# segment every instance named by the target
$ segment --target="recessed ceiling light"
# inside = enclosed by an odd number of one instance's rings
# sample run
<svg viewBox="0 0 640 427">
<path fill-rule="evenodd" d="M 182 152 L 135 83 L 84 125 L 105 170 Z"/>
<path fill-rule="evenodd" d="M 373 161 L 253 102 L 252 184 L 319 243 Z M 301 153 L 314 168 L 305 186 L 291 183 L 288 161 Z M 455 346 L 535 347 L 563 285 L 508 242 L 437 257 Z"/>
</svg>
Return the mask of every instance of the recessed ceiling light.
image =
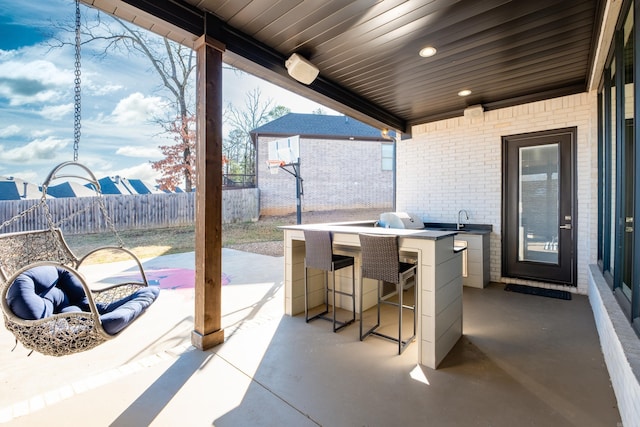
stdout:
<svg viewBox="0 0 640 427">
<path fill-rule="evenodd" d="M 430 57 L 436 54 L 437 51 L 436 48 L 435 48 L 431 46 L 427 46 L 427 47 L 422 48 L 419 53 L 420 56 L 423 57 Z"/>
<path fill-rule="evenodd" d="M 462 97 L 470 95 L 472 93 L 471 90 L 466 89 L 464 90 L 460 90 L 462 91 L 458 92 L 458 95 Z"/>
</svg>

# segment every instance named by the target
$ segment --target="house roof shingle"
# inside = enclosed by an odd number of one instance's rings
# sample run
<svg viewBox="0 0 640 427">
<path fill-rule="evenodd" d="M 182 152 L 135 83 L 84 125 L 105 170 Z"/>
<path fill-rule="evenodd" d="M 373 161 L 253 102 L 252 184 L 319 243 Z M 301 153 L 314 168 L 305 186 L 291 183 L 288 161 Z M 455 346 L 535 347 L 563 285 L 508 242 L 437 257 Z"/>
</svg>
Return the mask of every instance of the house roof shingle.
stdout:
<svg viewBox="0 0 640 427">
<path fill-rule="evenodd" d="M 48 187 L 47 194 L 53 197 L 58 198 L 88 197 L 92 197 L 96 195 L 96 193 L 93 189 L 83 185 L 77 182 L 66 181 L 56 185 Z"/>
<path fill-rule="evenodd" d="M 0 200 L 21 200 L 20 194 L 17 189 L 15 182 L 9 181 L 0 181 Z"/>
<path fill-rule="evenodd" d="M 354 138 L 352 139 L 380 140 L 382 139 L 380 130 L 347 116 L 289 113 L 283 116 L 257 128 L 251 131 L 252 136 L 255 142 L 256 135 L 263 135 L 267 134 L 276 135 L 298 135 L 308 137 L 312 136 L 328 138 L 345 139 Z"/>
<path fill-rule="evenodd" d="M 0 200 L 16 200 L 35 199 L 39 199 L 42 197 L 42 193 L 37 185 L 29 183 L 19 178 L 0 176 Z"/>
</svg>

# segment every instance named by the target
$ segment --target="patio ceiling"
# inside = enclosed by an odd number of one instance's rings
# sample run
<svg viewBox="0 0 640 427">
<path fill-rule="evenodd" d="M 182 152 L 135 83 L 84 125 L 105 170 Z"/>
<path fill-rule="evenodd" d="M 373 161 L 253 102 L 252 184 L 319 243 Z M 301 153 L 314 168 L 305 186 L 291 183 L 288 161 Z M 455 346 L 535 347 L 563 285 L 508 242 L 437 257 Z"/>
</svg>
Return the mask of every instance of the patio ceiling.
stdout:
<svg viewBox="0 0 640 427">
<path fill-rule="evenodd" d="M 487 110 L 581 92 L 587 89 L 604 1 L 598 0 L 433 0 L 411 1 L 396 0 L 316 1 L 288 0 L 277 1 L 253 0 L 86 0 L 85 2 L 188 45 L 203 33 L 206 24 L 208 34 L 226 44 L 225 62 L 377 127 L 390 127 L 407 133 L 412 125 L 461 115 L 467 106 L 480 104 Z M 320 69 L 319 77 L 308 87 L 288 77 L 284 62 L 293 52 L 301 54 Z M 420 57 L 418 53 L 425 46 L 435 46 L 438 54 L 429 58 Z M 473 91 L 468 97 L 457 96 L 464 88 Z"/>
</svg>

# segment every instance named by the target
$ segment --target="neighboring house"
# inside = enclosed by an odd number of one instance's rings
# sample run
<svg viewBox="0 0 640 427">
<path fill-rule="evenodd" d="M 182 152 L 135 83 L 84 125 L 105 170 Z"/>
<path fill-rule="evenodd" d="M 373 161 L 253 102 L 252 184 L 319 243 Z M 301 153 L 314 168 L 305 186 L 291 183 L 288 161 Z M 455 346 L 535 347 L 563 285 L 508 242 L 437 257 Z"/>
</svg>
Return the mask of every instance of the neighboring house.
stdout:
<svg viewBox="0 0 640 427">
<path fill-rule="evenodd" d="M 260 215 L 279 215 L 296 211 L 296 185 L 294 176 L 281 170 L 276 174 L 271 174 L 267 166 L 269 142 L 286 137 L 300 135 L 300 175 L 303 181 L 302 211 L 365 208 L 391 209 L 393 205 L 393 142 L 382 138 L 380 130 L 346 116 L 290 113 L 251 131 L 251 136 L 257 148 L 257 181 L 260 192 Z"/>
<path fill-rule="evenodd" d="M 113 177 L 104 177 L 98 180 L 99 184 L 100 184 L 102 193 L 106 195 L 117 195 L 121 194 L 125 195 L 134 194 L 140 194 L 163 193 L 158 190 L 154 186 L 139 179 L 129 179 L 118 176 Z"/>
<path fill-rule="evenodd" d="M 20 200 L 21 198 L 16 186 L 14 182 L 1 180 L 0 183 L 0 200 Z"/>
<path fill-rule="evenodd" d="M 27 182 L 21 179 L 12 177 L 0 177 L 0 200 L 14 200 L 37 199 L 41 198 L 42 194 L 38 186 Z"/>
<path fill-rule="evenodd" d="M 118 175 L 114 177 L 104 177 L 98 180 L 101 188 L 101 192 L 106 195 L 109 194 L 113 195 L 122 194 L 131 194 L 131 192 L 124 182 Z"/>
<path fill-rule="evenodd" d="M 145 194 L 160 193 L 160 191 L 156 188 L 150 184 L 143 181 L 139 179 L 129 179 L 128 181 L 131 187 L 136 194 Z"/>
<path fill-rule="evenodd" d="M 47 190 L 47 194 L 52 197 L 59 198 L 82 197 L 91 197 L 96 196 L 96 192 L 91 188 L 79 183 L 75 182 L 67 181 L 53 186 L 49 186 Z"/>
<path fill-rule="evenodd" d="M 153 186 L 153 185 L 139 179 L 128 179 L 117 177 L 105 177 L 99 180 L 102 193 L 106 195 L 116 195 L 121 194 L 125 195 L 138 194 L 157 194 L 164 193 Z M 13 200 L 40 199 L 42 195 L 41 187 L 27 182 L 21 179 L 12 177 L 0 177 L 0 200 Z M 97 194 L 92 188 L 91 184 L 83 184 L 71 181 L 66 181 L 58 184 L 49 186 L 47 192 L 47 197 L 58 198 L 81 197 L 91 197 Z M 183 192 L 179 188 L 174 192 Z"/>
</svg>

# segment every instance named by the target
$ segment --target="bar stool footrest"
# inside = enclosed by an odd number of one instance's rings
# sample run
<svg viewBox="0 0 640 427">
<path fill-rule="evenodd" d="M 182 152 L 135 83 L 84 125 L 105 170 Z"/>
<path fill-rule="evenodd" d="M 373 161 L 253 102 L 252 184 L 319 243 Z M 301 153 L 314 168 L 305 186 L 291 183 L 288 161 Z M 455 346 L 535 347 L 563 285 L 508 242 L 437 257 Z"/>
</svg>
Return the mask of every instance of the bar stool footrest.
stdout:
<svg viewBox="0 0 640 427">
<path fill-rule="evenodd" d="M 306 323 L 308 323 L 319 318 L 322 319 L 332 321 L 332 319 L 325 316 L 324 315 L 330 313 L 328 312 L 330 311 L 326 310 L 322 312 L 314 315 L 310 317 L 306 318 Z"/>
<path fill-rule="evenodd" d="M 370 334 L 376 336 L 392 341 L 397 343 L 400 341 L 401 346 L 401 348 L 399 352 L 399 354 L 403 354 L 402 353 L 406 348 L 410 344 L 415 340 L 416 336 L 415 334 L 407 339 L 403 341 L 401 341 L 398 338 L 387 335 L 379 332 L 373 331 L 371 331 Z"/>
<path fill-rule="evenodd" d="M 355 317 L 345 321 L 335 320 L 335 324 L 338 325 L 333 330 L 334 333 L 349 325 L 355 322 Z M 319 319 L 325 320 L 330 322 L 334 321 L 332 317 L 325 316 L 330 312 L 326 311 L 315 315 L 306 320 L 307 323 L 314 320 Z"/>
</svg>

